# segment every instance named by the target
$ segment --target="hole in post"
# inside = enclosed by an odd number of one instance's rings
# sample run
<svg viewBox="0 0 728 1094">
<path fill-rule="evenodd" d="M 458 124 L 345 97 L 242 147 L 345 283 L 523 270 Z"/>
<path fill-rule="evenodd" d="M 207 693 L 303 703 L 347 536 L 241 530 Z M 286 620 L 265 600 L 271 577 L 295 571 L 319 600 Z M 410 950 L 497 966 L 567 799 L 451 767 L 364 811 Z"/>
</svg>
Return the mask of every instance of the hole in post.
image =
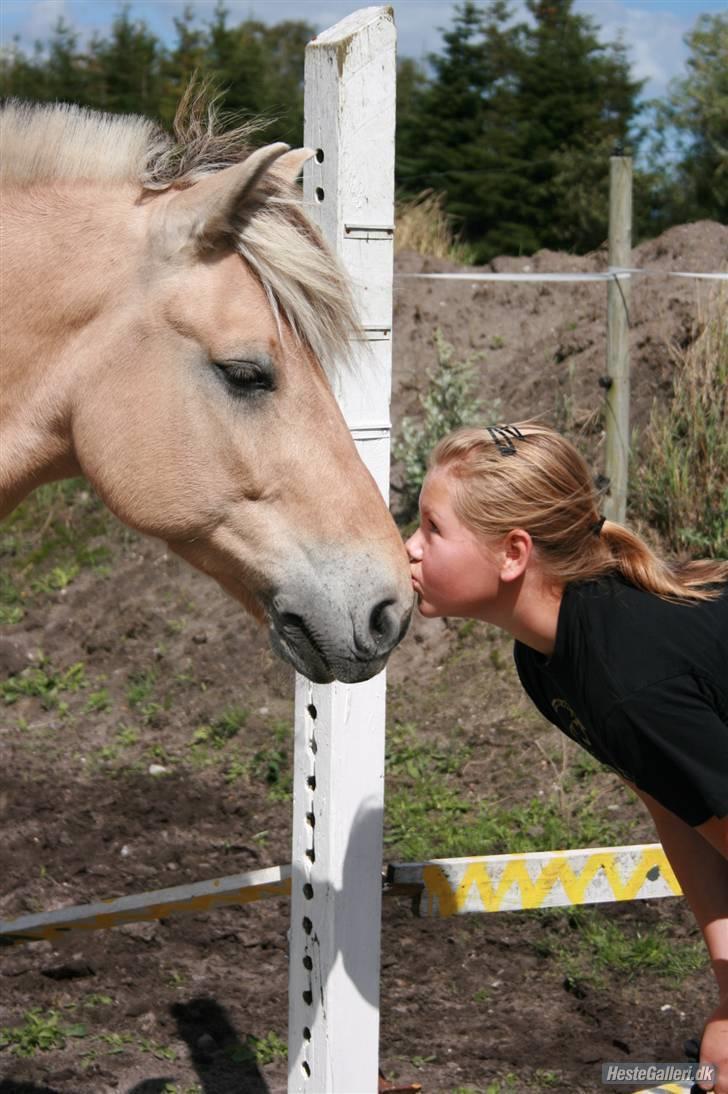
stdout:
<svg viewBox="0 0 728 1094">
<path fill-rule="evenodd" d="M 311 827 L 315 827 L 316 820 L 315 819 L 315 815 L 312 811 L 306 814 L 306 818 L 307 822 Z"/>
<path fill-rule="evenodd" d="M 303 887 L 303 894 L 306 899 L 313 899 L 314 893 L 313 886 L 309 883 L 305 883 Z"/>
<path fill-rule="evenodd" d="M 306 850 L 305 854 L 307 858 L 310 862 L 314 863 L 316 858 L 314 849 L 311 848 Z"/>
<path fill-rule="evenodd" d="M 313 755 L 316 755 L 318 748 L 316 740 L 312 737 L 310 741 L 309 746 L 310 750 Z"/>
<path fill-rule="evenodd" d="M 309 1041 L 311 1040 L 311 1031 L 309 1027 L 303 1027 L 303 1036 L 304 1040 Z"/>
<path fill-rule="evenodd" d="M 304 1075 L 309 1079 L 311 1074 L 311 1069 L 308 1063 L 304 1061 L 302 1064 L 302 1070 Z"/>
<path fill-rule="evenodd" d="M 316 788 L 316 780 L 315 776 L 309 776 L 307 779 L 307 784 L 309 788 L 314 792 Z"/>
<path fill-rule="evenodd" d="M 317 187 L 315 191 L 315 197 L 318 202 L 323 202 L 325 195 L 323 187 Z"/>
<path fill-rule="evenodd" d="M 307 990 L 302 993 L 303 1001 L 308 1005 L 312 1005 L 313 999 L 313 994 L 311 990 Z"/>
<path fill-rule="evenodd" d="M 317 716 L 317 710 L 314 704 L 310 703 L 307 707 L 307 711 L 310 717 L 315 720 Z"/>
<path fill-rule="evenodd" d="M 318 163 L 322 163 L 325 157 L 323 149 L 318 148 L 315 153 L 315 158 Z"/>
<path fill-rule="evenodd" d="M 307 935 L 311 935 L 313 925 L 311 919 L 305 916 L 302 921 L 302 926 L 304 931 Z"/>
<path fill-rule="evenodd" d="M 313 967 L 313 962 L 311 956 L 305 956 L 303 959 L 303 966 L 309 971 L 311 971 Z"/>
</svg>

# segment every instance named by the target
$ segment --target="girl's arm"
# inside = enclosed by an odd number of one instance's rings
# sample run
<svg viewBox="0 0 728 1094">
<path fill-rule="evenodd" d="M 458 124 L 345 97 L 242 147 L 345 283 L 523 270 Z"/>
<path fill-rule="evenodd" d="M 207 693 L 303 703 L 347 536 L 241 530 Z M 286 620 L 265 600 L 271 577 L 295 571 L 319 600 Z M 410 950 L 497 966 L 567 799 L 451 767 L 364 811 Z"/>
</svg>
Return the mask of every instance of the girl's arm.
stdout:
<svg viewBox="0 0 728 1094">
<path fill-rule="evenodd" d="M 728 859 L 700 833 L 661 805 L 648 794 L 629 784 L 645 803 L 653 819 L 662 845 L 705 939 L 718 987 L 720 1003 L 705 1025 L 701 1047 L 701 1061 L 719 1065 L 719 1078 L 714 1088 L 715 1094 L 728 1094 Z"/>
</svg>

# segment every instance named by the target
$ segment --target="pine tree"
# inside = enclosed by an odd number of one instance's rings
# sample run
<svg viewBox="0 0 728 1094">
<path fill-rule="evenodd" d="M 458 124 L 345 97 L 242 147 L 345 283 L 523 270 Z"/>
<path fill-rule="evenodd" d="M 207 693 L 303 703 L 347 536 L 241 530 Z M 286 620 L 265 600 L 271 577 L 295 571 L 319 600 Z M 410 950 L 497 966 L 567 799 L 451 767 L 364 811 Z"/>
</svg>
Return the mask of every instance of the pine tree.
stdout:
<svg viewBox="0 0 728 1094">
<path fill-rule="evenodd" d="M 398 160 L 398 177 L 403 190 L 410 193 L 428 186 L 447 193 L 447 211 L 463 220 L 465 237 L 474 242 L 481 260 L 502 252 L 529 253 L 543 245 L 585 249 L 599 244 L 606 234 L 606 193 L 609 151 L 617 138 L 625 139 L 638 112 L 636 98 L 641 85 L 630 79 L 627 59 L 622 45 L 602 46 L 590 19 L 573 13 L 573 0 L 527 0 L 532 22 L 514 24 L 506 0 L 492 0 L 485 8 L 468 1 L 457 9 L 452 30 L 444 34 L 443 53 L 431 56 L 432 80 L 414 94 Z"/>
<path fill-rule="evenodd" d="M 110 112 L 119 113 L 136 113 L 158 118 L 160 112 L 160 63 L 163 52 L 159 41 L 143 21 L 131 19 L 129 6 L 125 5 L 113 20 L 109 38 L 94 36 L 89 47 L 88 62 L 90 93 L 94 105 Z"/>
</svg>

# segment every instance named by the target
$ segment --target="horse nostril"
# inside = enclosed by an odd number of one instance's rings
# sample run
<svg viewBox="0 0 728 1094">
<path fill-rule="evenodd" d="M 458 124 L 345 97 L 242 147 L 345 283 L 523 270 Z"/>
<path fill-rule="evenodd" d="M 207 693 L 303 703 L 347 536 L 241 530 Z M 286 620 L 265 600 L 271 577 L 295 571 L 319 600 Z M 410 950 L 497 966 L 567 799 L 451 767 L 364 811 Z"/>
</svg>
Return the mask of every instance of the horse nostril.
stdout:
<svg viewBox="0 0 728 1094">
<path fill-rule="evenodd" d="M 371 636 L 379 646 L 394 641 L 399 631 L 398 622 L 395 613 L 392 609 L 395 602 L 392 598 L 379 602 L 371 612 L 369 623 Z"/>
</svg>

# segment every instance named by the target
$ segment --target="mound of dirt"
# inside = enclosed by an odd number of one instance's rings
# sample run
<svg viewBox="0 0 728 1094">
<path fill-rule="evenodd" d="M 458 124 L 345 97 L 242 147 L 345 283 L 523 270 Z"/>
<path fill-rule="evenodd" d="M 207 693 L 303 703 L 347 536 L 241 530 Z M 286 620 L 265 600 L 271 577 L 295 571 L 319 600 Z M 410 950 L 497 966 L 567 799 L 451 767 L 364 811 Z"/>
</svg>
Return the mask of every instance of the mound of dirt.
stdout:
<svg viewBox="0 0 728 1094">
<path fill-rule="evenodd" d="M 460 359 L 474 355 L 478 363 L 485 421 L 543 417 L 566 431 L 600 435 L 604 390 L 597 381 L 606 373 L 607 288 L 605 283 L 510 283 L 416 280 L 406 275 L 463 271 L 449 261 L 401 252 L 396 259 L 393 418 L 418 414 L 418 397 L 434 364 L 433 331 L 439 328 Z M 705 221 L 674 228 L 633 250 L 632 266 L 651 271 L 651 276 L 632 278 L 629 312 L 631 332 L 631 421 L 636 429 L 645 426 L 653 401 L 671 394 L 674 365 L 673 350 L 691 342 L 698 320 L 716 289 L 716 282 L 668 277 L 668 271 L 724 272 L 728 266 L 728 227 Z M 471 272 L 595 273 L 608 270 L 606 248 L 582 257 L 544 250 L 528 258 L 501 257 Z"/>
</svg>

